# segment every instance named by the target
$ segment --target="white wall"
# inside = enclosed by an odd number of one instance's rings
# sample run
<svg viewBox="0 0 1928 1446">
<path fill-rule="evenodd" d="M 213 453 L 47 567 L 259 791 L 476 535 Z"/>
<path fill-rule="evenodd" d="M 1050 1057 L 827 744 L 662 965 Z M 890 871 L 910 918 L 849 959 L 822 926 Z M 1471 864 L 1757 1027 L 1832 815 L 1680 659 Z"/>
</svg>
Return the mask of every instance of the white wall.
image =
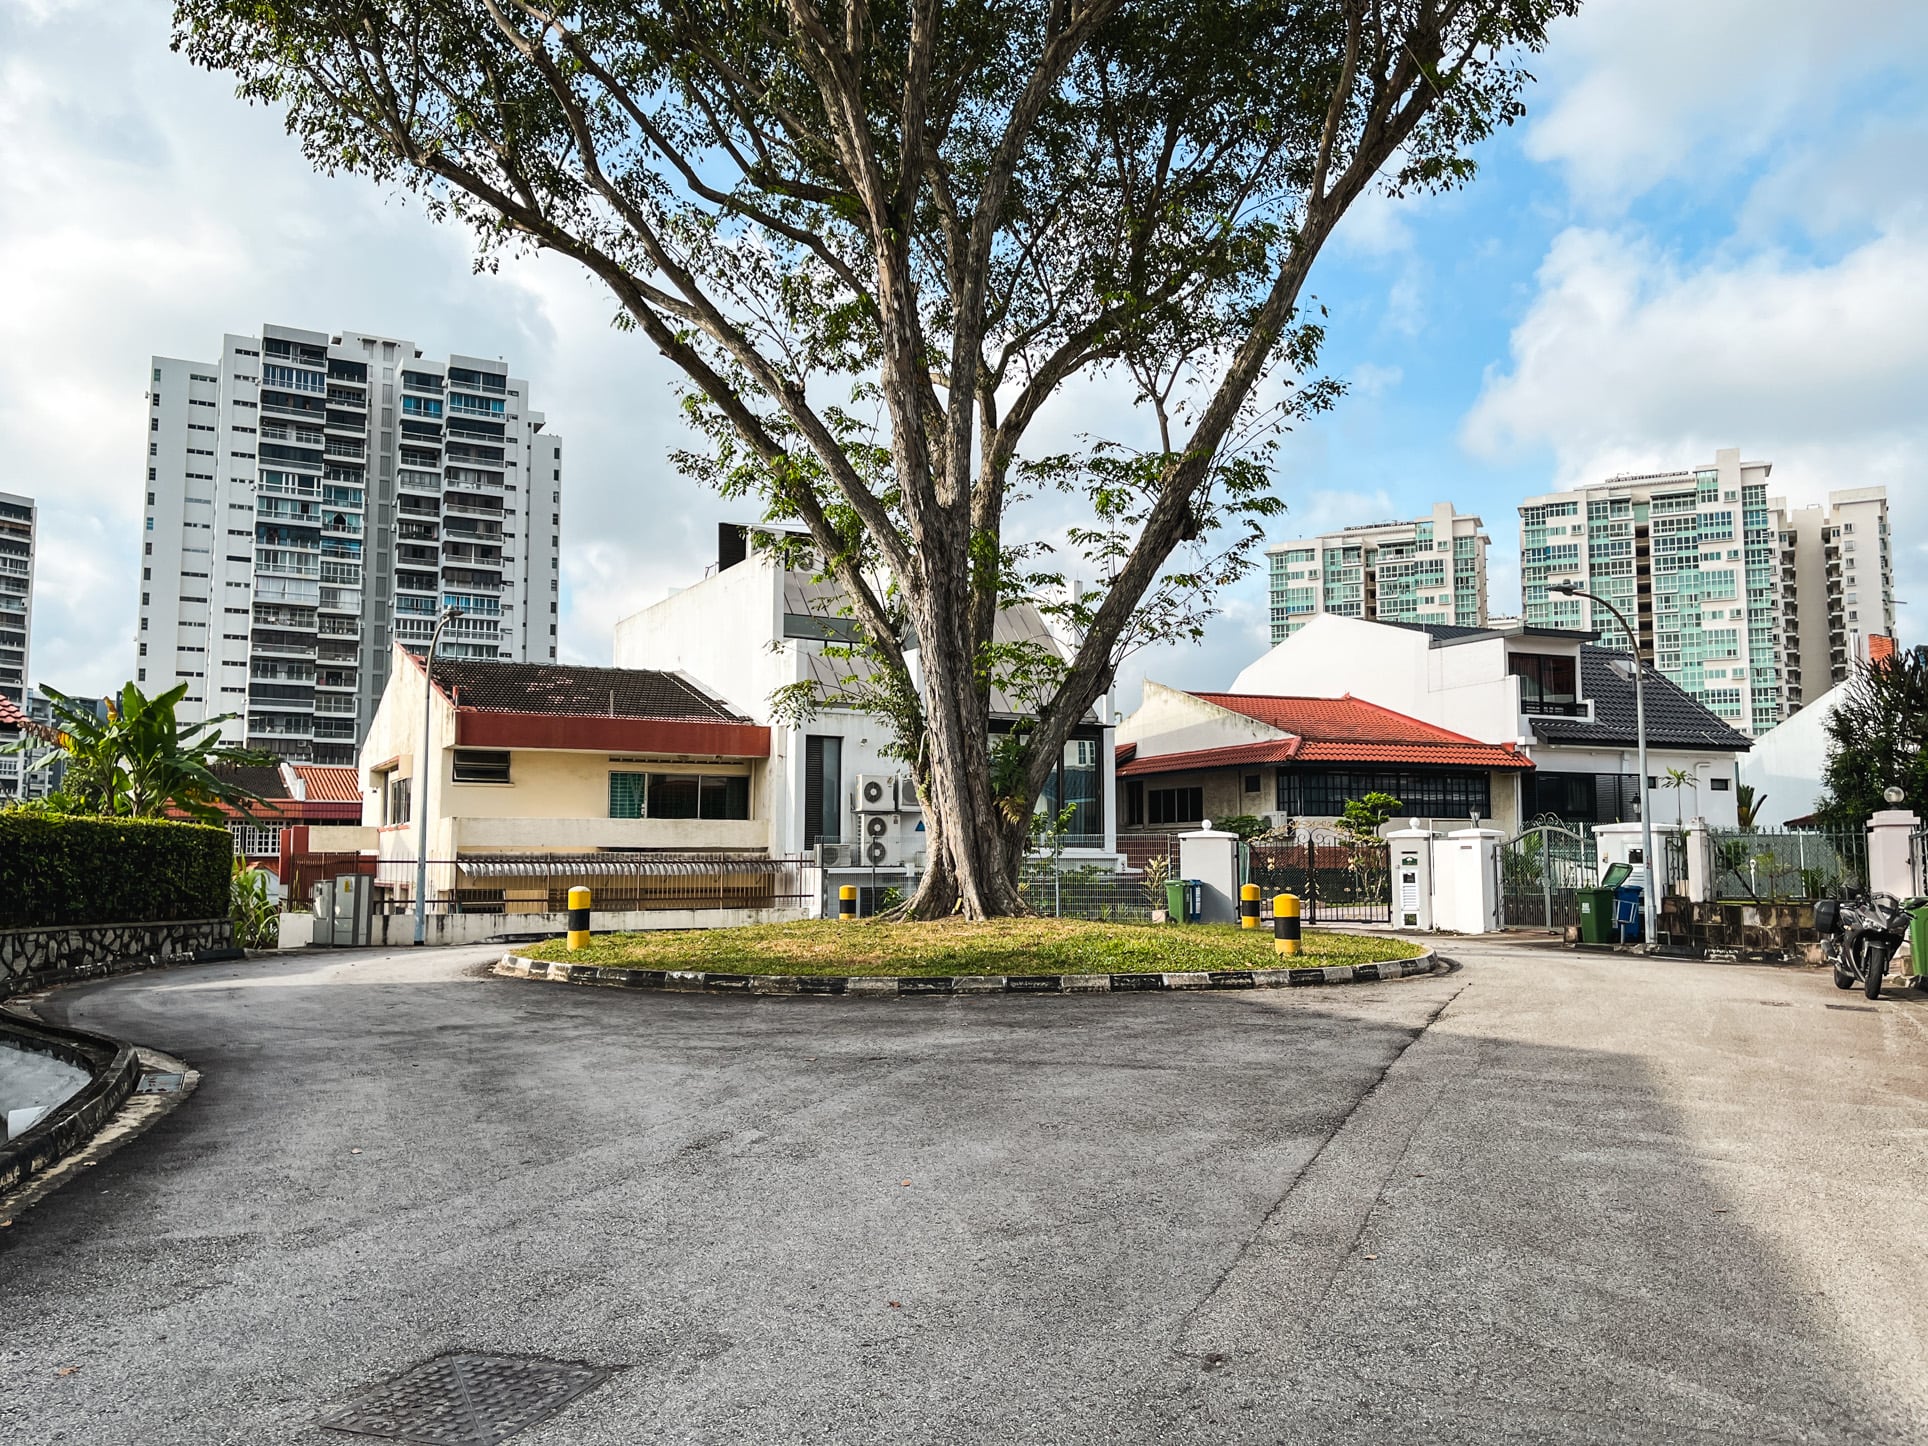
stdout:
<svg viewBox="0 0 1928 1446">
<path fill-rule="evenodd" d="M 1137 743 L 1140 756 L 1154 756 L 1283 739 L 1290 736 L 1282 730 L 1198 698 L 1189 693 L 1147 679 L 1139 708 L 1119 722 L 1116 732 L 1117 744 Z"/>
<path fill-rule="evenodd" d="M 1752 785 L 1763 808 L 1756 821 L 1773 826 L 1812 813 L 1823 790 L 1822 778 L 1827 752 L 1826 724 L 1842 700 L 1847 683 L 1832 688 L 1790 718 L 1758 737 L 1739 765 L 1740 781 Z"/>
</svg>

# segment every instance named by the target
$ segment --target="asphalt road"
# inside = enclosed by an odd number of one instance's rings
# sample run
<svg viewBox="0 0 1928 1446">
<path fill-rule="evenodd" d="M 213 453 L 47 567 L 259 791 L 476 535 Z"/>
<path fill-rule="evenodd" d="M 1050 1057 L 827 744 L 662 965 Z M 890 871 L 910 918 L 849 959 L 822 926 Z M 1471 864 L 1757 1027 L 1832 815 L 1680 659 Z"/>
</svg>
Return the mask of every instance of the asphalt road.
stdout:
<svg viewBox="0 0 1928 1446">
<path fill-rule="evenodd" d="M 528 1353 L 624 1368 L 515 1446 L 655 1442 L 1898 1442 L 1928 1437 L 1928 1009 L 1906 997 L 1873 1006 L 1809 972 L 1466 947 L 1461 972 L 1433 980 L 1291 992 L 867 1002 L 653 995 L 484 977 L 485 951 L 344 955 L 171 970 L 60 992 L 42 1012 L 187 1058 L 206 1078 L 182 1108 L 0 1232 L 0 1442 L 321 1444 L 314 1420 L 404 1368 L 451 1349 Z"/>
</svg>

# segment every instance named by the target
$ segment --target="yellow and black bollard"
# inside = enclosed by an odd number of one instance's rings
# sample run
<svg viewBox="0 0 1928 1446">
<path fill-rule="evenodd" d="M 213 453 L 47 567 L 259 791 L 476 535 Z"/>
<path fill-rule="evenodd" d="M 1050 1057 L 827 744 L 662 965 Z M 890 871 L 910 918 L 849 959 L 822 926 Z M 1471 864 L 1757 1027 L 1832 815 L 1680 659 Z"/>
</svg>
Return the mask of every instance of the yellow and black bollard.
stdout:
<svg viewBox="0 0 1928 1446">
<path fill-rule="evenodd" d="M 857 887 L 853 885 L 842 885 L 839 889 L 838 914 L 839 923 L 854 921 L 857 916 Z"/>
<path fill-rule="evenodd" d="M 590 920 L 592 901 L 591 891 L 585 887 L 573 887 L 568 891 L 567 950 L 574 951 L 587 947 L 590 942 Z"/>
<path fill-rule="evenodd" d="M 1254 884 L 1248 883 L 1241 886 L 1239 907 L 1240 925 L 1242 929 L 1255 929 L 1259 926 L 1260 908 L 1260 888 Z"/>
<path fill-rule="evenodd" d="M 1275 949 L 1280 956 L 1299 956 L 1301 951 L 1300 916 L 1300 902 L 1296 896 L 1287 893 L 1276 895 L 1273 900 Z"/>
</svg>

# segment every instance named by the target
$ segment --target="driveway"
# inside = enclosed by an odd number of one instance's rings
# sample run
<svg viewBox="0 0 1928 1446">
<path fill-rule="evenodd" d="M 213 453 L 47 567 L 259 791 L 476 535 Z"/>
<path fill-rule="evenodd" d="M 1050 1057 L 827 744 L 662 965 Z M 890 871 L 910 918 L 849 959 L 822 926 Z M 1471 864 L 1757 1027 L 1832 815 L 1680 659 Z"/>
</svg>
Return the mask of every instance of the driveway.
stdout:
<svg viewBox="0 0 1928 1446">
<path fill-rule="evenodd" d="M 1512 946 L 1453 949 L 1465 967 L 1443 978 L 1307 991 L 872 1002 L 637 994 L 487 977 L 488 950 L 341 954 L 162 971 L 60 992 L 43 1013 L 169 1051 L 205 1072 L 181 1109 L 0 1232 L 0 1440 L 40 1443 L 324 1443 L 314 1419 L 406 1367 L 453 1349 L 525 1353 L 624 1368 L 515 1446 L 653 1442 L 1886 1442 L 1928 1438 L 1928 1010 L 1905 997 L 1871 1007 L 1811 972 L 1596 957 Z"/>
</svg>

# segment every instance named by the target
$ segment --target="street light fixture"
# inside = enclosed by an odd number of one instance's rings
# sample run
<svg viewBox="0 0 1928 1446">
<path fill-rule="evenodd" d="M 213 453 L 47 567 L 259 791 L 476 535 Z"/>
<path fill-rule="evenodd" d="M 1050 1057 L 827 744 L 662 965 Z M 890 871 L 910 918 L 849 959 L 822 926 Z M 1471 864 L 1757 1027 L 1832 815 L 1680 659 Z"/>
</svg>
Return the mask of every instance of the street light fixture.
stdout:
<svg viewBox="0 0 1928 1446">
<path fill-rule="evenodd" d="M 461 608 L 450 605 L 443 610 L 432 633 L 430 645 L 425 658 L 425 690 L 421 742 L 421 796 L 418 821 L 414 943 L 418 946 L 426 943 L 426 857 L 431 759 L 430 735 L 433 692 L 433 665 L 442 630 L 450 623 L 463 615 Z"/>
<path fill-rule="evenodd" d="M 1623 614 L 1608 600 L 1571 584 L 1549 584 L 1548 592 L 1566 597 L 1587 598 L 1606 609 L 1626 633 L 1632 658 L 1636 705 L 1637 781 L 1642 831 L 1642 853 L 1646 872 L 1642 916 L 1644 944 L 1650 949 L 1654 946 L 1658 871 L 1653 845 L 1648 789 L 1648 764 L 1644 706 L 1644 669 L 1641 661 L 1639 639 Z"/>
</svg>

